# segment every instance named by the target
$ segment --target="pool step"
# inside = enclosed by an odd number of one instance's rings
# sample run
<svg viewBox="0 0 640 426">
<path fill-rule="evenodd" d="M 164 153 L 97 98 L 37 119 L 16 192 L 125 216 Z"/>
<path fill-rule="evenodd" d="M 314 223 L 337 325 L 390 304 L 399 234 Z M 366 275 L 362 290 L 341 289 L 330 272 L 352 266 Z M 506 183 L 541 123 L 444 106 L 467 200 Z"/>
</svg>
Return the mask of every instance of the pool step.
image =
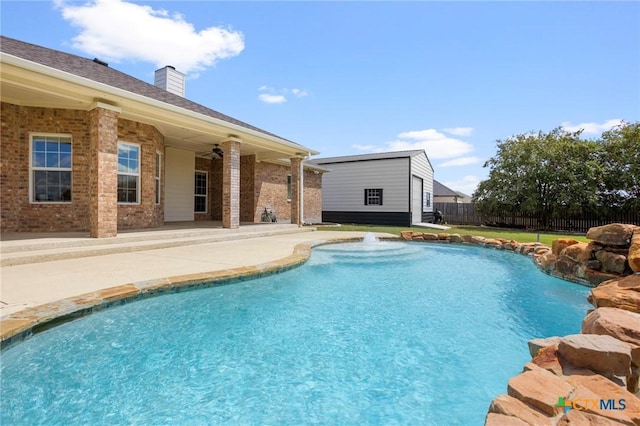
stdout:
<svg viewBox="0 0 640 426">
<path fill-rule="evenodd" d="M 4 267 L 76 258 L 168 248 L 242 239 L 246 239 L 314 231 L 314 227 L 299 227 L 295 225 L 265 225 L 257 227 L 248 227 L 231 230 L 227 229 L 206 229 L 149 231 L 130 235 L 122 234 L 117 237 L 100 239 L 88 238 L 76 238 L 68 240 L 59 240 L 51 241 L 43 240 L 2 242 L 0 266 Z"/>
<path fill-rule="evenodd" d="M 318 252 L 331 257 L 332 263 L 336 263 L 358 265 L 390 263 L 401 261 L 419 261 L 423 256 L 423 251 L 420 246 L 401 242 L 382 242 L 377 244 L 348 243 L 343 245 L 327 246 L 318 249 Z"/>
</svg>

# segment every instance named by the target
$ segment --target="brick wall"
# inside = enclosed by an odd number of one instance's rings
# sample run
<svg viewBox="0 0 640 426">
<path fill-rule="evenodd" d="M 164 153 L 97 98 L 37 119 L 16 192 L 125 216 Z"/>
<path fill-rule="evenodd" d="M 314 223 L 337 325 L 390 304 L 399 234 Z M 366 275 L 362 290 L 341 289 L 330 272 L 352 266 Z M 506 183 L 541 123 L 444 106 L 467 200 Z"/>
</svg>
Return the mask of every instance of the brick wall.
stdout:
<svg viewBox="0 0 640 426">
<path fill-rule="evenodd" d="M 256 166 L 255 155 L 250 155 L 246 156 L 242 156 L 240 160 L 240 222 L 254 222 L 255 218 L 255 166 Z"/>
<path fill-rule="evenodd" d="M 282 165 L 261 162 L 255 164 L 255 206 L 254 221 L 259 223 L 265 207 L 271 207 L 280 222 L 286 222 L 291 220 L 291 202 L 287 197 L 287 176 L 291 174 L 291 167 Z M 322 175 L 309 170 L 304 171 L 304 214 L 306 223 L 321 223 L 322 209 Z"/>
<path fill-rule="evenodd" d="M 278 221 L 290 221 L 291 217 L 291 210 L 290 203 L 287 198 L 287 177 L 290 173 L 290 167 L 263 162 L 255 163 L 255 183 L 254 192 L 255 206 L 253 222 L 261 222 L 261 216 L 264 211 L 265 207 L 269 207 L 277 215 Z"/>
<path fill-rule="evenodd" d="M 155 160 L 156 152 L 164 153 L 164 136 L 153 126 L 128 120 L 120 119 L 118 123 L 118 135 L 119 141 L 139 144 L 141 149 L 140 188 L 140 205 L 118 205 L 118 229 L 130 229 L 154 227 L 162 225 L 164 221 L 164 203 L 162 197 L 159 205 L 155 205 Z M 164 176 L 161 176 L 161 183 L 164 189 Z M 164 167 L 160 167 L 163 175 L 164 175 Z M 162 189 L 161 194 L 165 193 Z M 162 160 L 164 163 L 164 154 Z"/>
<path fill-rule="evenodd" d="M 118 127 L 119 111 L 97 107 L 88 112 L 90 123 L 89 127 L 90 131 L 89 180 L 89 207 L 90 237 L 104 238 L 117 236 L 118 222 L 117 187 L 117 176 L 113 171 L 117 169 L 118 159 L 117 161 Z"/>
<path fill-rule="evenodd" d="M 315 171 L 305 169 L 304 174 L 304 222 L 311 224 L 322 223 L 322 174 L 314 172 Z"/>
<path fill-rule="evenodd" d="M 210 194 L 211 218 L 218 221 L 222 221 L 222 167 L 223 161 L 220 159 L 213 159 L 212 162 L 210 179 L 211 183 L 210 187 L 212 190 Z"/>
<path fill-rule="evenodd" d="M 222 192 L 222 220 L 224 228 L 235 229 L 239 227 L 240 217 L 240 147 L 241 143 L 236 139 L 228 139 L 222 142 L 222 149 L 224 153 L 222 172 L 223 179 Z"/>
<path fill-rule="evenodd" d="M 0 226 L 3 232 L 90 231 L 90 200 L 92 176 L 94 170 L 91 138 L 90 111 L 67 110 L 19 106 L 7 103 L 0 103 L 1 134 L 0 157 L 0 183 L 1 217 Z M 70 134 L 72 138 L 72 202 L 63 204 L 31 204 L 29 198 L 29 132 L 36 133 L 53 133 Z M 163 199 L 160 205 L 155 206 L 155 152 L 164 152 L 164 138 L 154 127 L 126 120 L 118 119 L 118 138 L 124 141 L 141 144 L 141 204 L 133 206 L 118 206 L 118 229 L 153 227 L 163 224 Z M 162 167 L 163 175 L 161 181 L 164 186 L 164 167 Z"/>
<path fill-rule="evenodd" d="M 88 111 L 62 110 L 19 106 L 2 102 L 0 106 L 0 117 L 2 133 L 0 151 L 1 162 L 0 179 L 1 217 L 0 226 L 4 232 L 89 231 L 90 141 Z M 30 133 L 53 133 L 70 134 L 72 138 L 72 203 L 56 204 L 47 204 L 29 203 L 29 173 Z"/>
</svg>

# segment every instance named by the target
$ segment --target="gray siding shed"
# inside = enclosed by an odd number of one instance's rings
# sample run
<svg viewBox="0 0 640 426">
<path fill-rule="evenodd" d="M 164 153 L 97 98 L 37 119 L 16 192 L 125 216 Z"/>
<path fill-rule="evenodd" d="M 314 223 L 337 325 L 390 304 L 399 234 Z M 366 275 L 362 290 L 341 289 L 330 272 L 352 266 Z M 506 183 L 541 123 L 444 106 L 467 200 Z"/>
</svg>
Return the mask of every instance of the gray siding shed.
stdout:
<svg viewBox="0 0 640 426">
<path fill-rule="evenodd" d="M 433 168 L 424 150 L 393 152 L 315 159 L 308 162 L 319 165 L 331 170 L 323 175 L 323 222 L 329 222 L 409 226 L 415 222 L 431 220 L 433 212 Z M 366 204 L 367 190 L 377 190 L 382 189 L 382 205 Z M 428 204 L 424 198 L 428 194 Z"/>
</svg>

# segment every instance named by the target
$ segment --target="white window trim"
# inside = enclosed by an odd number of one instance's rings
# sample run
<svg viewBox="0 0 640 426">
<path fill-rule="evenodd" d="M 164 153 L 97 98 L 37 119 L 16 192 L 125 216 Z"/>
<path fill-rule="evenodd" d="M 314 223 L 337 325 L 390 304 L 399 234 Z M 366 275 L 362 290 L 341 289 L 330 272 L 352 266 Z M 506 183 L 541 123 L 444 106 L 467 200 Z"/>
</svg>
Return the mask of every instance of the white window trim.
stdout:
<svg viewBox="0 0 640 426">
<path fill-rule="evenodd" d="M 208 198 L 209 190 L 208 192 L 209 180 L 208 171 L 200 170 L 195 170 L 194 172 L 194 176 L 195 178 L 195 173 L 200 173 L 205 174 L 206 178 L 206 184 L 205 191 L 206 191 L 205 195 L 197 194 L 195 194 L 195 184 L 194 187 L 194 200 L 195 202 L 195 197 L 204 197 L 205 199 L 205 210 L 203 211 L 195 211 L 195 205 L 194 208 L 194 213 L 197 214 L 207 214 L 208 212 Z"/>
<path fill-rule="evenodd" d="M 162 154 L 160 151 L 156 151 L 156 156 L 155 161 L 158 161 L 158 166 L 157 175 L 154 176 L 154 182 L 157 186 L 157 193 L 154 193 L 154 197 L 155 205 L 160 205 L 162 198 L 162 182 L 161 178 L 162 174 Z M 154 174 L 156 173 L 155 168 L 155 162 L 154 165 Z M 155 192 L 155 186 L 154 189 Z"/>
<path fill-rule="evenodd" d="M 63 133 L 30 132 L 29 132 L 29 188 L 28 195 L 30 204 L 45 205 L 69 205 L 73 203 L 73 140 L 71 134 Z M 33 136 L 56 137 L 60 137 L 69 138 L 71 141 L 71 156 L 72 160 L 70 168 L 59 168 L 37 167 L 33 166 Z M 35 170 L 56 171 L 67 171 L 71 172 L 71 192 L 72 194 L 71 201 L 35 201 L 33 176 Z"/>
<path fill-rule="evenodd" d="M 137 178 L 136 202 L 117 202 L 118 205 L 140 205 L 141 187 L 141 172 L 142 166 L 141 162 L 142 152 L 140 144 L 123 141 L 117 141 L 117 149 L 119 145 L 123 145 L 134 146 L 138 148 L 138 173 L 133 173 L 121 172 L 116 169 L 118 175 L 135 176 Z M 116 168 L 118 166 L 117 161 L 117 150 L 116 152 Z M 116 179 L 116 192 L 117 190 L 117 177 Z"/>
</svg>

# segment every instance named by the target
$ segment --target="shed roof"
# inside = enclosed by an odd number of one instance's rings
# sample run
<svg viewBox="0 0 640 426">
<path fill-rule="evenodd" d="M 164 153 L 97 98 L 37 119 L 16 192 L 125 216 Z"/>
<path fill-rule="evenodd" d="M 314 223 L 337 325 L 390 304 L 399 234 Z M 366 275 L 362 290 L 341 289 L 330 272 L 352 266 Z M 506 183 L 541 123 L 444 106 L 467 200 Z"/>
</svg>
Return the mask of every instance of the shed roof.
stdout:
<svg viewBox="0 0 640 426">
<path fill-rule="evenodd" d="M 416 156 L 422 154 L 426 156 L 426 152 L 423 150 L 409 150 L 405 151 L 397 151 L 378 153 L 355 155 L 320 158 L 313 159 L 308 162 L 322 165 L 329 164 L 365 161 L 391 159 L 400 158 L 407 158 Z"/>
</svg>

